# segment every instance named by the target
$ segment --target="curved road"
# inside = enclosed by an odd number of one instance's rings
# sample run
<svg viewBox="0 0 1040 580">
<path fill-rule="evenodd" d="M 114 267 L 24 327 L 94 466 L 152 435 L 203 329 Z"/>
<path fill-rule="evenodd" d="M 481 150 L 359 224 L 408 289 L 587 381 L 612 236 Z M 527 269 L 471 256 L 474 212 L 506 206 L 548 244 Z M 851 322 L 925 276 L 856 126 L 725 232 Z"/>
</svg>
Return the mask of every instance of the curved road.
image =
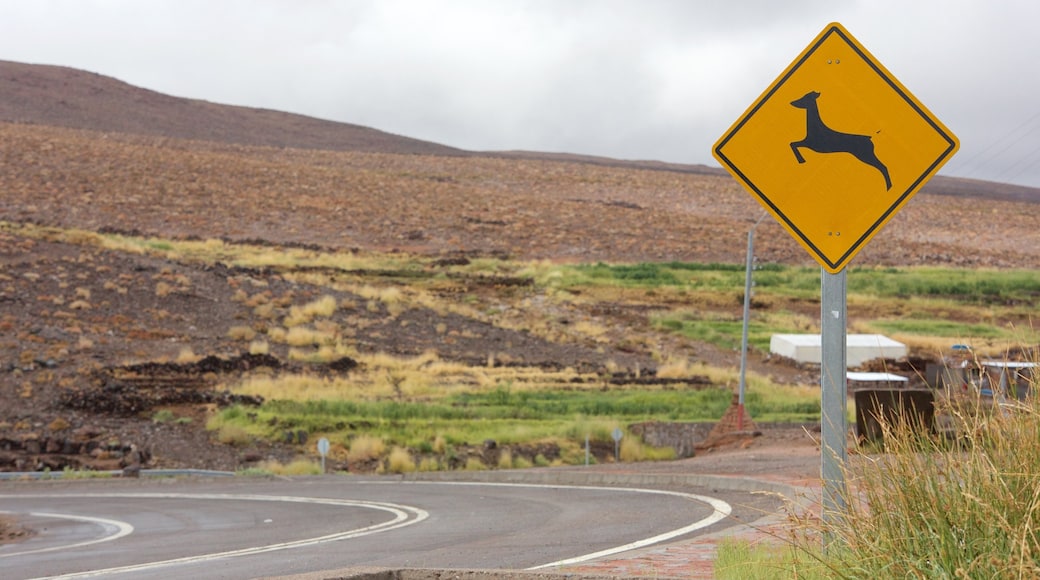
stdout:
<svg viewBox="0 0 1040 580">
<path fill-rule="evenodd" d="M 680 492 L 630 488 L 451 482 L 416 482 L 336 476 L 281 480 L 233 479 L 49 482 L 0 485 L 0 513 L 12 514 L 39 533 L 27 541 L 0 546 L 0 570 L 4 579 L 122 577 L 131 578 L 241 578 L 281 575 L 353 566 L 517 569 L 550 568 L 733 525 L 730 511 L 766 509 L 761 498 L 749 494 L 688 490 Z"/>
</svg>

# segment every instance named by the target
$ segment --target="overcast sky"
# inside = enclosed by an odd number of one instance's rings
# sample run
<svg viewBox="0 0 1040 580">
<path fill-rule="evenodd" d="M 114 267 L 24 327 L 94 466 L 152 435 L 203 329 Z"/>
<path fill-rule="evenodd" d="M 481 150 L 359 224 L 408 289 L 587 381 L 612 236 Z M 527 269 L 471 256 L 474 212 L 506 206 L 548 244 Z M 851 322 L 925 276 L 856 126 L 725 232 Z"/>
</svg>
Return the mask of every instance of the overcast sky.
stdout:
<svg viewBox="0 0 1040 580">
<path fill-rule="evenodd" d="M 627 0 L 0 0 L 0 59 L 76 67 L 169 94 L 224 103 L 276 109 L 352 123 L 471 150 L 537 150 L 716 165 L 710 151 L 714 142 L 830 21 L 840 22 L 961 140 L 961 149 L 940 174 L 1040 186 L 1040 3 L 1033 0 L 780 0 Z"/>
</svg>

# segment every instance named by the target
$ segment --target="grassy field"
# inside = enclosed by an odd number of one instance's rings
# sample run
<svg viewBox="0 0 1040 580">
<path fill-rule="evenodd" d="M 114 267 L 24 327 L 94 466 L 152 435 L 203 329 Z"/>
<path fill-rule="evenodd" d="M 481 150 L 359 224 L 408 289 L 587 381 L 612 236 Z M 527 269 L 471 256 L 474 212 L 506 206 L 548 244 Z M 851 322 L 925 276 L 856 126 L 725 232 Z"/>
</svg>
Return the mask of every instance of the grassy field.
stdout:
<svg viewBox="0 0 1040 580">
<path fill-rule="evenodd" d="M 745 270 L 738 265 L 697 263 L 573 264 L 516 261 L 486 257 L 445 262 L 438 257 L 231 244 L 218 240 L 171 240 L 7 224 L 3 228 L 19 235 L 155 256 L 171 262 L 270 270 L 287 280 L 315 288 L 309 301 L 291 303 L 269 293 L 240 291 L 232 298 L 250 314 L 227 329 L 227 338 L 253 353 L 282 352 L 305 367 L 292 373 L 252 373 L 222 386 L 238 393 L 260 395 L 267 401 L 257 409 L 230 407 L 212 416 L 208 424 L 220 440 L 230 443 L 258 439 L 281 440 L 289 430 L 328 437 L 344 457 L 361 437 L 379 439 L 384 461 L 395 448 L 410 450 L 420 463 L 423 455 L 446 455 L 448 446 L 476 446 L 488 440 L 514 446 L 550 444 L 573 451 L 586 434 L 608 441 L 611 429 L 643 421 L 715 421 L 725 412 L 737 382 L 737 366 L 713 367 L 677 356 L 661 345 L 671 339 L 710 344 L 732 353 L 739 346 Z M 971 343 L 979 353 L 997 356 L 1040 341 L 1031 319 L 1040 290 L 1040 277 L 1031 271 L 916 268 L 850 268 L 848 279 L 850 332 L 882 332 L 908 344 L 915 355 L 935 358 L 953 343 Z M 599 370 L 504 364 L 491 353 L 480 363 L 443 360 L 434 350 L 410 357 L 361 349 L 357 338 L 369 323 L 355 312 L 377 313 L 392 320 L 416 310 L 524 332 L 552 344 L 580 344 L 595 350 L 612 343 L 649 356 L 654 368 L 624 368 L 609 361 Z M 753 351 L 766 352 L 771 333 L 819 332 L 819 269 L 765 264 L 756 269 L 749 337 Z M 750 373 L 747 406 L 757 421 L 818 421 L 819 390 L 816 384 L 794 386 Z M 327 363 L 347 356 L 359 362 L 358 367 L 343 377 L 309 372 L 306 365 Z M 669 379 L 663 384 L 641 384 L 642 375 Z M 434 335 L 448 337 L 447 324 L 439 322 Z M 625 371 L 628 382 L 611 377 L 613 370 Z M 578 454 L 561 453 L 559 461 L 575 461 Z"/>
<path fill-rule="evenodd" d="M 573 446 L 587 432 L 606 441 L 611 428 L 641 421 L 714 421 L 728 406 L 735 379 L 732 369 L 714 369 L 713 388 L 656 389 L 638 386 L 606 386 L 587 376 L 582 388 L 572 386 L 577 373 L 554 374 L 532 371 L 520 377 L 515 370 L 468 368 L 459 377 L 442 376 L 437 385 L 424 386 L 420 400 L 387 400 L 390 394 L 362 402 L 350 394 L 315 398 L 285 384 L 268 386 L 261 392 L 272 401 L 243 427 L 259 437 L 274 437 L 268 424 L 297 426 L 317 433 L 329 433 L 345 450 L 359 433 L 374 434 L 390 444 L 428 453 L 438 438 L 458 446 L 489 439 L 509 444 L 550 440 Z M 1038 336 L 1029 323 L 1034 296 L 1040 294 L 1040 279 L 1031 273 L 916 269 L 868 270 L 850 272 L 850 307 L 857 331 L 888 333 L 918 349 L 937 351 L 955 342 L 973 342 L 997 355 L 1017 345 L 1034 343 Z M 534 292 L 542 292 L 562 301 L 590 304 L 613 302 L 670 305 L 649 318 L 653 329 L 731 349 L 739 346 L 740 324 L 736 308 L 742 296 L 743 271 L 728 265 L 670 263 L 666 264 L 590 265 L 521 264 L 489 260 L 468 266 L 469 271 L 532 279 Z M 751 322 L 751 347 L 765 352 L 772 333 L 816 331 L 813 294 L 818 291 L 818 270 L 769 266 L 757 271 L 756 309 Z M 819 418 L 818 392 L 814 385 L 798 388 L 774 384 L 766 378 L 753 376 L 747 402 L 750 413 L 760 421 L 813 421 Z M 414 278 L 403 296 L 423 296 L 423 288 L 438 281 Z M 530 319 L 510 322 L 552 334 L 534 312 Z M 242 415 L 230 409 L 215 424 L 242 422 Z M 420 271 L 420 264 L 409 262 L 392 265 L 399 271 Z M 595 321 L 576 329 L 597 338 Z M 706 369 L 681 369 L 679 376 L 700 376 Z M 245 384 L 234 387 L 243 392 L 260 392 L 256 385 Z M 374 375 L 398 372 L 368 364 Z M 904 316 L 907 301 L 922 315 Z M 473 298 L 468 305 L 480 312 L 481 299 Z M 365 377 L 354 377 L 352 383 L 365 383 Z"/>
</svg>

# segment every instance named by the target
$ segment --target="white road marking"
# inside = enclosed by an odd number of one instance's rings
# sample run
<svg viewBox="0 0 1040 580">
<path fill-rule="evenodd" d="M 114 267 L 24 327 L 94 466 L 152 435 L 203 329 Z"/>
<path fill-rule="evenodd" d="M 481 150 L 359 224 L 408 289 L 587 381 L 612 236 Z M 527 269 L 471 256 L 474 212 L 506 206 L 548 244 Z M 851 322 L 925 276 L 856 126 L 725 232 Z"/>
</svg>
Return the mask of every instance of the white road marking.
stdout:
<svg viewBox="0 0 1040 580">
<path fill-rule="evenodd" d="M 183 558 L 40 578 L 34 580 L 67 580 L 127 572 L 143 571 L 178 564 L 187 564 L 308 546 L 364 536 L 395 529 L 421 522 L 429 517 L 429 513 L 419 508 L 392 503 L 306 497 L 222 494 L 135 493 L 122 494 L 78 494 L 0 495 L 0 499 L 14 499 L 27 497 L 48 498 L 86 497 L 91 498 L 172 499 L 260 501 L 307 503 L 386 510 L 396 516 L 391 521 L 344 532 L 308 539 Z M 638 488 L 539 484 L 472 482 L 391 482 L 363 481 L 355 483 L 513 487 L 522 488 L 560 488 L 599 491 L 628 492 L 676 496 L 710 506 L 714 512 L 705 518 L 674 530 L 601 551 L 526 568 L 531 571 L 584 562 L 659 543 L 705 528 L 729 516 L 733 508 L 721 499 L 690 493 Z"/>
<path fill-rule="evenodd" d="M 536 570 L 573 564 L 580 563 L 663 542 L 707 527 L 729 516 L 732 511 L 731 505 L 721 499 L 695 494 L 630 488 L 629 491 L 637 491 L 647 493 L 658 493 L 678 496 L 709 505 L 713 509 L 713 513 L 707 517 L 675 530 L 619 546 L 580 556 L 556 561 L 528 568 L 526 570 Z M 607 489 L 618 489 L 616 488 L 603 488 Z"/>
<path fill-rule="evenodd" d="M 525 570 L 536 570 L 584 562 L 611 555 L 660 543 L 707 527 L 729 516 L 732 512 L 732 506 L 723 500 L 702 495 L 670 491 L 639 488 L 537 484 L 466 482 L 404 482 L 419 484 L 439 484 L 539 488 L 562 488 L 601 491 L 619 491 L 677 496 L 709 505 L 714 511 L 707 517 L 675 530 L 619 546 L 580 556 L 552 562 L 528 568 Z"/>
<path fill-rule="evenodd" d="M 76 543 L 11 553 L 0 554 L 0 558 L 26 555 L 82 547 L 118 539 L 134 532 L 134 528 L 130 523 L 110 519 L 77 515 L 40 512 L 29 512 L 30 516 L 81 521 L 96 524 L 106 529 L 111 529 L 113 533 L 99 538 Z M 5 514 L 13 514 L 16 512 L 0 511 Z"/>
<path fill-rule="evenodd" d="M 175 499 L 278 502 L 303 503 L 374 509 L 389 512 L 395 516 L 391 521 L 314 538 L 195 556 L 190 556 L 155 562 L 74 573 L 35 579 L 40 580 L 65 580 L 94 577 L 111 574 L 143 571 L 178 564 L 190 564 L 226 558 L 311 546 L 323 543 L 355 538 L 395 529 L 421 522 L 429 517 L 428 512 L 416 507 L 390 503 L 324 498 L 238 494 L 131 493 L 116 494 L 62 494 L 0 495 L 0 499 L 35 498 L 70 498 L 74 497 L 114 499 Z"/>
</svg>

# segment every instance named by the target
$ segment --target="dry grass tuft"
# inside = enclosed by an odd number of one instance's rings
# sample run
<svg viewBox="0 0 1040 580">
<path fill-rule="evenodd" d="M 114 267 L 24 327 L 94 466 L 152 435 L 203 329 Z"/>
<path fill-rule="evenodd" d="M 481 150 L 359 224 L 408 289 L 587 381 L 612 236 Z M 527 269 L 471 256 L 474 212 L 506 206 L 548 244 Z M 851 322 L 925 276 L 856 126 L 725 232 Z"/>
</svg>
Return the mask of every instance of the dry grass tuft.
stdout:
<svg viewBox="0 0 1040 580">
<path fill-rule="evenodd" d="M 348 462 L 361 462 L 374 460 L 380 458 L 385 452 L 386 446 L 382 438 L 365 435 L 360 435 L 351 442 L 347 456 Z"/>
<path fill-rule="evenodd" d="M 416 465 L 411 455 L 407 449 L 397 446 L 392 449 L 388 457 L 387 462 L 386 471 L 392 473 L 409 473 L 416 470 Z"/>
<path fill-rule="evenodd" d="M 254 340 L 250 343 L 248 352 L 253 355 L 262 355 L 269 354 L 270 350 L 269 343 L 265 340 L 259 339 L 261 340 Z"/>
<path fill-rule="evenodd" d="M 227 333 L 228 338 L 239 341 L 251 341 L 256 337 L 256 332 L 252 327 L 239 325 L 240 326 L 232 326 Z"/>
<path fill-rule="evenodd" d="M 465 471 L 484 471 L 488 469 L 487 465 L 480 459 L 476 457 L 472 457 L 467 458 L 464 468 Z"/>
<path fill-rule="evenodd" d="M 314 301 L 301 306 L 292 306 L 288 315 L 283 322 L 285 326 L 291 329 L 298 326 L 312 322 L 317 318 L 328 318 L 334 313 L 337 307 L 336 299 L 332 296 L 326 295 Z"/>
<path fill-rule="evenodd" d="M 322 475 L 320 463 L 307 459 L 296 459 L 287 464 L 272 460 L 262 462 L 256 467 L 261 471 L 277 475 L 287 476 Z"/>
<path fill-rule="evenodd" d="M 503 469 L 511 469 L 513 466 L 513 456 L 511 451 L 507 448 L 503 449 L 499 455 L 497 463 L 498 468 Z"/>
</svg>

